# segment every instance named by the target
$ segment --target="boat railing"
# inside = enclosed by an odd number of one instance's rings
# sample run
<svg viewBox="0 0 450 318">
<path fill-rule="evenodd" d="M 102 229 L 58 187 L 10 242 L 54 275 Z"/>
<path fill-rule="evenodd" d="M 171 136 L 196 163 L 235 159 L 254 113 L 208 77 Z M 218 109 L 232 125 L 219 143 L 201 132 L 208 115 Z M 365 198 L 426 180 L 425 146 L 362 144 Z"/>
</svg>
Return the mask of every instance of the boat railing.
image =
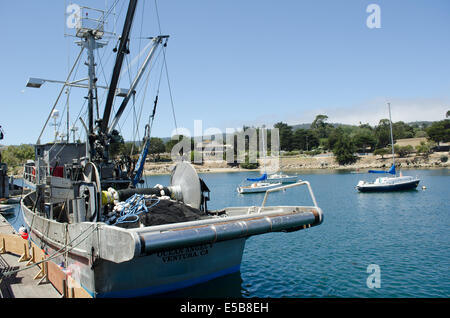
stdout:
<svg viewBox="0 0 450 318">
<path fill-rule="evenodd" d="M 314 206 L 318 208 L 317 202 L 315 198 L 314 194 L 309 182 L 307 181 L 302 181 L 296 183 L 278 187 L 267 190 L 266 192 L 261 206 L 259 207 L 258 212 L 259 213 L 264 209 L 267 199 L 270 193 L 279 191 L 284 190 L 286 189 L 300 186 L 305 185 L 307 186 L 310 194 L 310 196 L 313 202 Z"/>
<path fill-rule="evenodd" d="M 41 165 L 37 167 L 34 162 L 32 163 L 27 163 L 24 165 L 23 176 L 24 181 L 35 185 L 36 184 L 40 184 L 45 183 L 46 177 L 51 174 L 52 168 L 47 165 Z"/>
</svg>

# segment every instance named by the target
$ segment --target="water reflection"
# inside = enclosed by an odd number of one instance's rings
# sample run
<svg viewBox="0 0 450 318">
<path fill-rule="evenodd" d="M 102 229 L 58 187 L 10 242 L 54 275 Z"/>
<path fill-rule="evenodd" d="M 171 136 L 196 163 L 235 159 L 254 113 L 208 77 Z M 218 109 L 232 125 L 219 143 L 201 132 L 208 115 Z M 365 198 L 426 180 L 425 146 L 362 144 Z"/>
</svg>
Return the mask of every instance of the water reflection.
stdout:
<svg viewBox="0 0 450 318">
<path fill-rule="evenodd" d="M 174 298 L 235 298 L 245 297 L 249 295 L 243 286 L 243 280 L 240 271 L 235 273 L 220 277 L 207 282 L 183 289 L 159 295 L 148 297 L 151 298 L 165 298 L 169 297 Z"/>
</svg>

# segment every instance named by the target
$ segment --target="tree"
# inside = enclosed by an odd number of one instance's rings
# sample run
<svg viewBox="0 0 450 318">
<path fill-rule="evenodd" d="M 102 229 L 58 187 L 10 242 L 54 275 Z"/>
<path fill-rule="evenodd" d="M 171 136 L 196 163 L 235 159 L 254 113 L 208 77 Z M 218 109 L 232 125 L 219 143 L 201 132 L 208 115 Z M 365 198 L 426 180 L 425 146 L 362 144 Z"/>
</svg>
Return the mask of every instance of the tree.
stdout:
<svg viewBox="0 0 450 318">
<path fill-rule="evenodd" d="M 354 155 L 356 148 L 349 136 L 344 134 L 343 130 L 340 127 L 336 129 L 337 131 L 337 139 L 333 149 L 333 151 L 336 161 L 341 165 L 345 165 L 355 163 L 357 160 L 357 156 Z"/>
<path fill-rule="evenodd" d="M 410 126 L 402 121 L 397 122 L 393 123 L 392 127 L 393 131 L 393 136 L 396 141 L 396 139 L 413 138 L 414 136 L 414 127 Z"/>
<path fill-rule="evenodd" d="M 378 126 L 375 127 L 375 135 L 377 140 L 376 147 L 377 148 L 381 148 L 385 147 L 391 143 L 390 136 L 390 123 L 389 119 L 381 119 L 379 122 Z"/>
<path fill-rule="evenodd" d="M 109 152 L 110 150 L 110 156 L 113 158 L 117 156 L 120 152 L 123 147 L 124 141 L 123 137 L 122 137 L 118 131 L 114 129 L 111 134 L 111 138 Z"/>
<path fill-rule="evenodd" d="M 162 139 L 160 138 L 155 137 L 151 137 L 150 139 L 149 152 L 151 154 L 159 154 L 165 152 L 165 145 Z"/>
<path fill-rule="evenodd" d="M 274 128 L 278 128 L 279 130 L 280 144 L 280 150 L 290 151 L 293 149 L 292 144 L 292 137 L 293 133 L 292 131 L 292 127 L 283 122 L 279 122 L 274 125 Z"/>
<path fill-rule="evenodd" d="M 414 150 L 413 146 L 409 145 L 403 146 L 395 145 L 394 148 L 395 153 L 399 155 L 399 157 L 405 157 L 413 152 Z"/>
<path fill-rule="evenodd" d="M 370 151 L 373 151 L 377 142 L 374 132 L 370 129 L 366 128 L 359 128 L 353 137 L 353 141 L 358 150 L 362 152 L 366 152 L 368 147 L 369 149 L 370 147 Z"/>
<path fill-rule="evenodd" d="M 445 119 L 445 120 L 434 122 L 431 126 L 426 129 L 426 131 L 430 139 L 434 141 L 439 144 L 439 142 L 449 142 L 450 140 L 450 119 Z"/>
<path fill-rule="evenodd" d="M 313 148 L 317 147 L 319 144 L 319 139 L 318 139 L 316 134 L 315 134 L 310 130 L 302 129 L 298 129 L 294 131 L 292 138 L 292 149 L 301 150 L 310 150 Z"/>
<path fill-rule="evenodd" d="M 386 155 L 390 153 L 390 150 L 387 148 L 378 148 L 380 149 L 376 149 L 373 153 L 375 155 L 381 155 L 382 159 L 384 159 L 384 155 Z"/>
<path fill-rule="evenodd" d="M 426 142 L 422 141 L 420 144 L 415 147 L 418 154 L 420 154 L 424 156 L 424 157 L 428 157 L 430 153 L 431 154 L 433 146 L 434 146 L 433 142 Z"/>
<path fill-rule="evenodd" d="M 328 116 L 319 114 L 319 116 L 318 114 L 313 122 L 312 121 L 311 128 L 312 130 L 316 131 L 318 137 L 321 138 L 326 138 L 328 134 L 327 129 L 330 125 L 331 124 L 326 123 L 326 121 L 328 118 Z"/>
<path fill-rule="evenodd" d="M 19 146 L 9 146 L 1 152 L 2 157 L 2 161 L 6 163 L 8 166 L 13 167 L 19 166 L 25 164 L 27 160 L 34 159 L 35 156 L 34 147 L 30 145 L 23 144 Z"/>
</svg>

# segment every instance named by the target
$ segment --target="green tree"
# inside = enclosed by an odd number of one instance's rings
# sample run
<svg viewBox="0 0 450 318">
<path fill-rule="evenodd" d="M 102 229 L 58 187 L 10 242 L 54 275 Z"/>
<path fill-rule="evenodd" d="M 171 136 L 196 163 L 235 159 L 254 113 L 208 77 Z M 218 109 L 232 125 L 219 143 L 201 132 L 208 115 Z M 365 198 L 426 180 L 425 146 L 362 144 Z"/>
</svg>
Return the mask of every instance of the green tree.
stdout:
<svg viewBox="0 0 450 318">
<path fill-rule="evenodd" d="M 155 137 L 151 137 L 150 140 L 149 149 L 149 153 L 152 154 L 159 154 L 165 152 L 165 146 L 164 141 L 160 138 Z"/>
<path fill-rule="evenodd" d="M 381 119 L 378 124 L 375 128 L 375 135 L 377 140 L 376 147 L 377 148 L 382 148 L 387 146 L 391 143 L 390 136 L 390 123 L 389 119 Z"/>
<path fill-rule="evenodd" d="M 414 150 L 413 146 L 409 145 L 403 146 L 395 145 L 394 148 L 394 152 L 400 157 L 405 157 L 412 153 Z"/>
<path fill-rule="evenodd" d="M 393 134 L 394 140 L 399 139 L 409 138 L 413 138 L 414 136 L 414 128 L 411 126 L 403 122 L 404 121 L 399 121 L 392 124 Z"/>
<path fill-rule="evenodd" d="M 292 149 L 301 150 L 310 150 L 319 146 L 319 139 L 316 134 L 314 134 L 312 130 L 300 129 L 298 129 L 294 131 L 292 138 Z"/>
<path fill-rule="evenodd" d="M 371 129 L 365 128 L 359 128 L 356 132 L 353 137 L 353 141 L 355 145 L 360 152 L 367 152 L 367 148 L 370 148 L 369 151 L 373 151 L 377 142 L 377 140 L 375 136 L 375 134 Z"/>
<path fill-rule="evenodd" d="M 344 134 L 343 130 L 340 127 L 336 129 L 337 131 L 337 139 L 335 145 L 334 143 L 333 151 L 336 161 L 341 165 L 345 165 L 355 163 L 357 160 L 357 156 L 354 155 L 356 148 L 351 139 L 348 135 Z"/>
<path fill-rule="evenodd" d="M 124 143 L 125 143 L 123 138 L 117 130 L 113 130 L 111 134 L 111 138 L 109 150 L 111 158 L 112 157 L 113 158 L 119 155 L 121 151 L 123 148 Z"/>
<path fill-rule="evenodd" d="M 386 155 L 392 152 L 387 148 L 380 148 L 375 150 L 374 150 L 373 154 L 376 155 L 381 155 L 382 159 L 384 159 L 384 155 Z"/>
<path fill-rule="evenodd" d="M 317 133 L 318 138 L 326 138 L 328 135 L 329 131 L 328 129 L 331 125 L 325 122 L 328 120 L 328 116 L 319 114 L 312 123 L 311 125 L 311 129 Z"/>
<path fill-rule="evenodd" d="M 16 167 L 25 164 L 27 160 L 32 160 L 35 156 L 34 147 L 30 145 L 23 144 L 19 146 L 9 146 L 1 152 L 2 161 L 10 167 Z"/>
<path fill-rule="evenodd" d="M 293 137 L 292 127 L 283 122 L 279 122 L 274 125 L 274 128 L 278 128 L 279 130 L 280 144 L 280 150 L 290 151 L 293 150 L 292 143 L 292 135 Z"/>
<path fill-rule="evenodd" d="M 445 120 L 434 122 L 431 126 L 426 129 L 426 131 L 430 139 L 434 141 L 439 144 L 441 142 L 449 142 L 450 140 L 450 119 L 445 119 Z"/>
<path fill-rule="evenodd" d="M 426 142 L 422 141 L 420 144 L 415 147 L 418 154 L 420 154 L 424 156 L 424 157 L 428 157 L 431 153 L 434 146 L 434 143 L 432 142 Z"/>
</svg>

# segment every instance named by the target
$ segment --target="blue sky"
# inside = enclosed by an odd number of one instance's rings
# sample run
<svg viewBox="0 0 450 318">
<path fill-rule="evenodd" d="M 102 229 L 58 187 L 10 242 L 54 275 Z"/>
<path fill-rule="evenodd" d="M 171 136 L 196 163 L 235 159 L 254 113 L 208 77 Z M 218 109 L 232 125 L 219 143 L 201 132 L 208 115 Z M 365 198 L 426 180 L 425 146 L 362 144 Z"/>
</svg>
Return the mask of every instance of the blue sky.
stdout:
<svg viewBox="0 0 450 318">
<path fill-rule="evenodd" d="M 329 115 L 329 121 L 356 124 L 360 122 L 374 124 L 387 116 L 386 100 L 391 101 L 393 121 L 440 120 L 450 108 L 450 43 L 448 35 L 450 28 L 450 1 L 398 0 L 394 1 L 320 0 L 312 1 L 238 0 L 166 0 L 158 2 L 162 33 L 171 35 L 167 51 L 167 60 L 177 123 L 193 132 L 195 120 L 203 120 L 203 129 L 214 127 L 221 129 L 264 124 L 270 127 L 279 120 L 291 124 L 311 122 L 318 113 Z M 68 72 L 68 61 L 73 62 L 78 49 L 73 38 L 64 37 L 67 1 L 44 0 L 34 1 L 17 0 L 2 2 L 0 13 L 3 34 L 0 55 L 2 97 L 0 123 L 6 134 L 2 144 L 35 143 L 61 86 L 47 83 L 40 89 L 24 88 L 29 76 L 64 80 Z M 157 35 L 158 29 L 153 0 L 140 1 L 133 30 L 133 45 L 130 60 L 147 44 L 135 37 Z M 152 136 L 169 137 L 175 127 L 165 77 L 161 86 L 160 101 Z M 381 10 L 381 29 L 369 29 L 366 24 L 368 4 L 378 4 Z M 110 58 L 113 40 L 109 46 L 99 51 L 99 55 L 104 57 L 105 74 L 97 74 L 99 78 L 109 81 L 114 57 Z M 84 91 L 72 92 L 70 105 L 73 122 L 83 103 Z M 126 139 L 132 139 L 132 108 L 128 107 L 120 128 Z M 152 80 L 144 104 L 143 118 L 147 117 L 152 109 L 156 80 Z M 100 8 L 113 4 L 113 0 L 80 0 L 73 3 Z M 42 141 L 51 141 L 53 127 L 48 127 Z M 82 64 L 77 74 L 79 79 L 86 76 L 87 68 Z M 126 11 L 126 1 L 120 0 L 117 8 Z M 124 76 L 120 86 L 126 87 L 129 79 Z M 61 101 L 57 108 L 62 112 L 65 104 Z M 122 28 L 120 15 L 117 29 Z M 137 97 L 136 107 L 141 106 Z"/>
</svg>

